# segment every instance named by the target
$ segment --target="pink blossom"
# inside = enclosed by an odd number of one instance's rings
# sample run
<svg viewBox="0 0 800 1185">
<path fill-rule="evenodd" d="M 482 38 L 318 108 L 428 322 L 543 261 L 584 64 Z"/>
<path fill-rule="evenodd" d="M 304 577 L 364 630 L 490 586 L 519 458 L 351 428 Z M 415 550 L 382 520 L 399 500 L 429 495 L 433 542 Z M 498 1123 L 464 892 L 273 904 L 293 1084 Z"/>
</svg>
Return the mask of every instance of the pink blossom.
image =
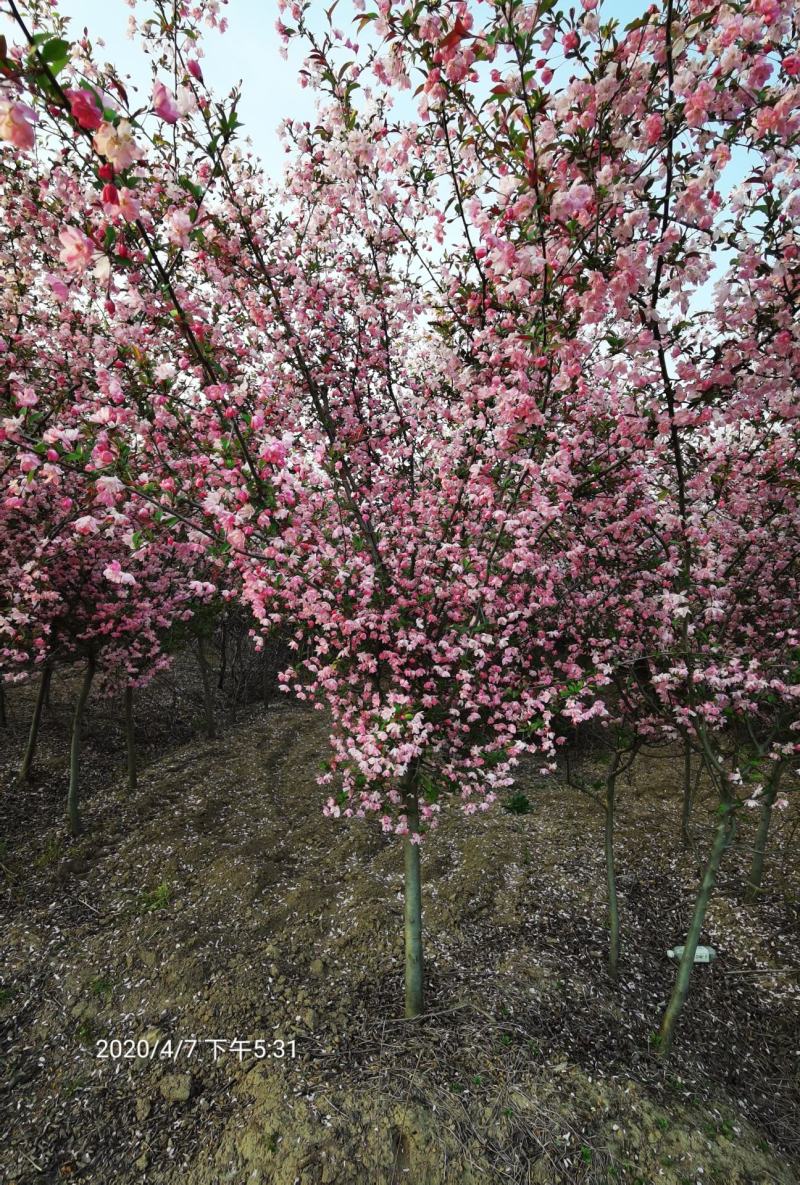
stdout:
<svg viewBox="0 0 800 1185">
<path fill-rule="evenodd" d="M 175 123 L 181 115 L 172 93 L 163 82 L 157 80 L 154 85 L 153 96 L 153 112 L 168 123 Z"/>
<path fill-rule="evenodd" d="M 91 263 L 96 250 L 92 240 L 81 231 L 74 227 L 66 227 L 59 232 L 59 239 L 62 245 L 59 256 L 69 272 L 83 273 Z"/>
<path fill-rule="evenodd" d="M 261 453 L 262 459 L 273 464 L 281 465 L 285 463 L 287 452 L 286 446 L 279 440 L 272 440 L 263 446 Z"/>
<path fill-rule="evenodd" d="M 104 577 L 112 583 L 119 585 L 136 585 L 136 578 L 131 574 L 122 570 L 121 566 L 118 560 L 113 560 L 109 565 L 104 568 L 103 573 Z"/>
<path fill-rule="evenodd" d="M 778 0 L 754 0 L 753 9 L 760 14 L 766 25 L 769 26 L 775 23 L 779 19 L 781 10 Z"/>
<path fill-rule="evenodd" d="M 645 121 L 644 126 L 647 145 L 652 146 L 659 142 L 663 132 L 663 120 L 661 116 L 656 113 L 649 114 Z"/>
<path fill-rule="evenodd" d="M 99 524 L 95 518 L 91 516 L 83 516 L 75 520 L 74 525 L 74 529 L 77 534 L 84 536 L 97 533 L 99 529 Z"/>
<path fill-rule="evenodd" d="M 135 192 L 133 189 L 126 187 L 118 191 L 118 201 L 120 213 L 125 220 L 131 222 L 139 218 L 140 214 L 140 204 Z"/>
<path fill-rule="evenodd" d="M 61 277 L 52 274 L 48 274 L 45 279 L 56 299 L 63 302 L 69 298 L 69 289 L 67 285 Z"/>
<path fill-rule="evenodd" d="M 6 100 L 0 100 L 0 139 L 9 142 L 21 150 L 28 150 L 32 148 L 35 140 L 33 124 L 37 121 L 38 116 L 31 108 L 23 103 Z"/>
<path fill-rule="evenodd" d="M 179 116 L 184 117 L 196 111 L 198 107 L 197 100 L 192 90 L 188 87 L 180 84 L 177 89 L 177 98 L 176 103 Z"/>
<path fill-rule="evenodd" d="M 103 115 L 92 92 L 83 88 L 67 90 L 65 93 L 70 103 L 71 114 L 82 128 L 94 131 L 101 127 L 103 120 Z"/>
<path fill-rule="evenodd" d="M 124 491 L 124 487 L 122 483 L 118 478 L 111 476 L 105 476 L 97 480 L 96 487 L 96 502 L 101 505 L 108 507 L 114 506 L 117 501 Z"/>
<path fill-rule="evenodd" d="M 130 123 L 123 118 L 116 127 L 110 123 L 104 121 L 94 135 L 93 142 L 98 152 L 102 154 L 115 169 L 124 170 L 136 162 L 142 155 L 140 147 L 134 140 Z"/>
<path fill-rule="evenodd" d="M 552 206 L 553 214 L 560 219 L 569 219 L 575 217 L 589 206 L 593 199 L 593 192 L 591 186 L 575 180 L 568 190 L 557 193 L 553 200 Z"/>
<path fill-rule="evenodd" d="M 690 126 L 697 127 L 701 126 L 708 118 L 708 113 L 706 104 L 702 96 L 690 97 L 685 104 L 684 112 L 687 122 Z"/>
<path fill-rule="evenodd" d="M 168 225 L 167 236 L 170 242 L 185 249 L 189 244 L 189 234 L 192 229 L 193 225 L 190 215 L 185 210 L 176 210 L 169 216 Z"/>
</svg>

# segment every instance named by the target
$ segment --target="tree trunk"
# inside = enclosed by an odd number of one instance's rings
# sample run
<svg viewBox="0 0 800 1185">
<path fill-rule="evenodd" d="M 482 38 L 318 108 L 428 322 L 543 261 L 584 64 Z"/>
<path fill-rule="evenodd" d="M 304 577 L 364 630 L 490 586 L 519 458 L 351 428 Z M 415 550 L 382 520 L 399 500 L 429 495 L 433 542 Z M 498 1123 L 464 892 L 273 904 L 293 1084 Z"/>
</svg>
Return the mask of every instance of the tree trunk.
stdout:
<svg viewBox="0 0 800 1185">
<path fill-rule="evenodd" d="M 246 700 L 247 678 L 245 667 L 242 658 L 242 631 L 237 631 L 236 635 L 235 652 L 232 663 L 232 667 L 235 674 L 233 680 L 232 694 L 230 698 L 230 718 L 232 723 L 236 720 L 237 706 L 241 698 Z"/>
<path fill-rule="evenodd" d="M 49 662 L 43 668 L 33 714 L 26 748 L 18 775 L 18 783 L 30 781 L 31 777 L 42 713 L 47 696 L 52 673 L 52 667 Z"/>
<path fill-rule="evenodd" d="M 767 783 L 762 800 L 761 811 L 750 869 L 746 894 L 747 900 L 751 903 L 755 902 L 760 894 L 763 875 L 766 845 L 774 803 L 777 795 L 784 767 L 779 761 L 775 767 Z"/>
<path fill-rule="evenodd" d="M 620 930 L 614 855 L 615 791 L 619 755 L 615 754 L 606 782 L 605 825 L 605 850 L 608 898 L 609 936 L 608 969 L 610 977 L 616 981 L 618 974 L 620 947 Z"/>
<path fill-rule="evenodd" d="M 270 666 L 266 644 L 261 652 L 261 696 L 262 700 L 266 705 L 269 701 L 271 688 L 270 671 Z"/>
<path fill-rule="evenodd" d="M 683 792 L 683 797 L 681 821 L 681 833 L 684 848 L 688 848 L 690 843 L 689 826 L 692 809 L 692 750 L 690 740 L 687 734 L 684 740 Z"/>
<path fill-rule="evenodd" d="M 714 887 L 721 859 L 730 841 L 735 827 L 734 804 L 730 802 L 722 802 L 720 806 L 721 815 L 698 895 L 672 993 L 661 1023 L 659 1038 L 659 1051 L 665 1058 L 670 1052 L 676 1026 L 686 1000 L 695 957 L 710 897 Z"/>
<path fill-rule="evenodd" d="M 202 636 L 198 640 L 198 648 L 197 652 L 203 687 L 206 730 L 206 734 L 209 739 L 214 739 L 215 731 L 214 703 L 209 670 L 205 649 L 205 641 Z"/>
<path fill-rule="evenodd" d="M 79 799 L 79 768 L 82 724 L 85 709 L 95 671 L 96 662 L 94 654 L 89 654 L 87 664 L 74 713 L 70 753 L 70 768 L 67 810 L 69 831 L 72 836 L 77 836 L 80 831 L 80 821 L 78 805 Z"/>
<path fill-rule="evenodd" d="M 127 784 L 129 793 L 135 791 L 137 783 L 137 761 L 134 722 L 134 689 L 130 684 L 125 687 L 125 725 L 127 760 Z"/>
<path fill-rule="evenodd" d="M 8 724 L 6 706 L 5 689 L 2 679 L 0 679 L 0 727 L 6 728 Z"/>
<path fill-rule="evenodd" d="M 223 621 L 221 629 L 221 658 L 217 685 L 219 690 L 224 690 L 225 680 L 227 665 L 227 623 Z"/>
<path fill-rule="evenodd" d="M 422 949 L 420 852 L 419 845 L 411 842 L 411 834 L 419 831 L 419 814 L 416 781 L 412 780 L 407 790 L 406 801 L 406 812 L 408 831 L 404 839 L 405 887 L 404 913 L 405 917 L 405 1017 L 412 1018 L 420 1015 L 423 1005 L 423 960 Z"/>
</svg>

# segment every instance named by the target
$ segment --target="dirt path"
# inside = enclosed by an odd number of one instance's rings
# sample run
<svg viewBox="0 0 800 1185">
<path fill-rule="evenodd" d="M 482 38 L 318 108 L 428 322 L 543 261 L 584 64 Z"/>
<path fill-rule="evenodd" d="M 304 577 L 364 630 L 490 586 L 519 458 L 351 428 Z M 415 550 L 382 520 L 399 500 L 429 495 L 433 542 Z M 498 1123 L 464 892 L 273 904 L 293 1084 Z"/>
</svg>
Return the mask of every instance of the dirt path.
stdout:
<svg viewBox="0 0 800 1185">
<path fill-rule="evenodd" d="M 674 972 L 663 951 L 679 938 L 697 871 L 690 858 L 668 853 L 653 832 L 675 826 L 665 796 L 672 766 L 643 767 L 639 787 L 623 798 L 619 844 L 624 949 L 622 981 L 615 989 L 605 977 L 603 876 L 594 810 L 581 796 L 527 774 L 523 781 L 535 811 L 520 817 L 499 809 L 478 820 L 452 815 L 425 844 L 424 865 L 429 1017 L 413 1025 L 401 1021 L 401 858 L 398 844 L 364 823 L 325 820 L 316 778 L 327 735 L 324 719 L 295 705 L 249 718 L 214 742 L 195 739 L 147 768 L 131 801 L 119 783 L 88 801 L 86 837 L 64 843 L 57 815 L 23 825 L 20 812 L 6 842 L 3 935 L 4 1112 L 0 1168 L 15 1185 L 73 1179 L 107 1185 L 122 1183 L 413 1185 L 500 1182 L 763 1183 L 796 1181 L 798 969 L 796 909 L 776 890 L 754 913 L 737 899 L 736 856 L 708 926 L 721 958 L 699 975 L 676 1057 L 665 1072 L 646 1050 Z M 142 1056 L 98 1057 L 115 1038 Z"/>
</svg>

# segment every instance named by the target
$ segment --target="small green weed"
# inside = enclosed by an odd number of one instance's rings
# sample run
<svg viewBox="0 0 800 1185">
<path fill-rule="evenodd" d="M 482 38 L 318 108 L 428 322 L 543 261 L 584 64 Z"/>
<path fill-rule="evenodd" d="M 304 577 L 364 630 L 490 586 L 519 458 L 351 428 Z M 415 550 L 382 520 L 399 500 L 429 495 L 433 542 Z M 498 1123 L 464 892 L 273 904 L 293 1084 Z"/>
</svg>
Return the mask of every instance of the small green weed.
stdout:
<svg viewBox="0 0 800 1185">
<path fill-rule="evenodd" d="M 145 912 L 150 912 L 167 908 L 172 900 L 172 889 L 166 882 L 162 882 L 153 889 L 145 891 L 142 896 L 142 907 Z"/>
<path fill-rule="evenodd" d="M 55 863 L 61 858 L 62 852 L 62 839 L 58 836 L 51 836 L 43 849 L 36 858 L 34 862 L 37 868 L 45 868 Z"/>
<path fill-rule="evenodd" d="M 104 976 L 100 976 L 91 981 L 90 986 L 90 990 L 91 994 L 101 1000 L 106 1004 L 110 1003 L 113 992 L 113 986 L 110 980 Z"/>
</svg>

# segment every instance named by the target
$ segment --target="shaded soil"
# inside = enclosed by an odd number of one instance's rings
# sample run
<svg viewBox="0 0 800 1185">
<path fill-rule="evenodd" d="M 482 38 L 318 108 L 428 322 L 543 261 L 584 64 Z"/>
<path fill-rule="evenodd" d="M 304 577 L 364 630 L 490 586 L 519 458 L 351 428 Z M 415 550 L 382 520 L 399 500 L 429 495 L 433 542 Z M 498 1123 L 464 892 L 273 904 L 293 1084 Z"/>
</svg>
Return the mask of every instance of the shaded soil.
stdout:
<svg viewBox="0 0 800 1185">
<path fill-rule="evenodd" d="M 793 1183 L 799 1179 L 800 876 L 794 842 L 795 806 L 775 820 L 765 894 L 757 906 L 745 905 L 740 888 L 755 820 L 744 819 L 736 848 L 728 853 L 704 938 L 719 952 L 715 964 L 698 968 L 674 1056 L 664 1067 L 649 1045 L 675 973 L 665 951 L 683 938 L 712 821 L 710 802 L 697 805 L 694 853 L 678 845 L 679 763 L 672 754 L 644 756 L 621 791 L 617 843 L 624 954 L 618 985 L 606 977 L 602 818 L 592 801 L 526 768 L 519 780 L 534 809 L 523 816 L 498 808 L 478 819 L 449 814 L 423 850 L 428 1013 L 417 1022 L 402 1021 L 402 853 L 369 823 L 326 820 L 315 779 L 327 745 L 325 717 L 290 703 L 245 711 L 212 742 L 198 734 L 199 697 L 181 673 L 142 698 L 138 720 L 145 765 L 133 796 L 124 789 L 121 733 L 111 706 L 96 707 L 86 735 L 84 835 L 69 841 L 63 827 L 69 682 L 55 688 L 34 783 L 23 791 L 12 788 L 31 691 L 9 691 L 11 727 L 0 735 L 5 786 L 0 805 L 2 896 L 2 1097 L 0 1179 L 22 1185 L 37 1182 L 289 1185 L 449 1185 L 453 1183 Z"/>
</svg>

